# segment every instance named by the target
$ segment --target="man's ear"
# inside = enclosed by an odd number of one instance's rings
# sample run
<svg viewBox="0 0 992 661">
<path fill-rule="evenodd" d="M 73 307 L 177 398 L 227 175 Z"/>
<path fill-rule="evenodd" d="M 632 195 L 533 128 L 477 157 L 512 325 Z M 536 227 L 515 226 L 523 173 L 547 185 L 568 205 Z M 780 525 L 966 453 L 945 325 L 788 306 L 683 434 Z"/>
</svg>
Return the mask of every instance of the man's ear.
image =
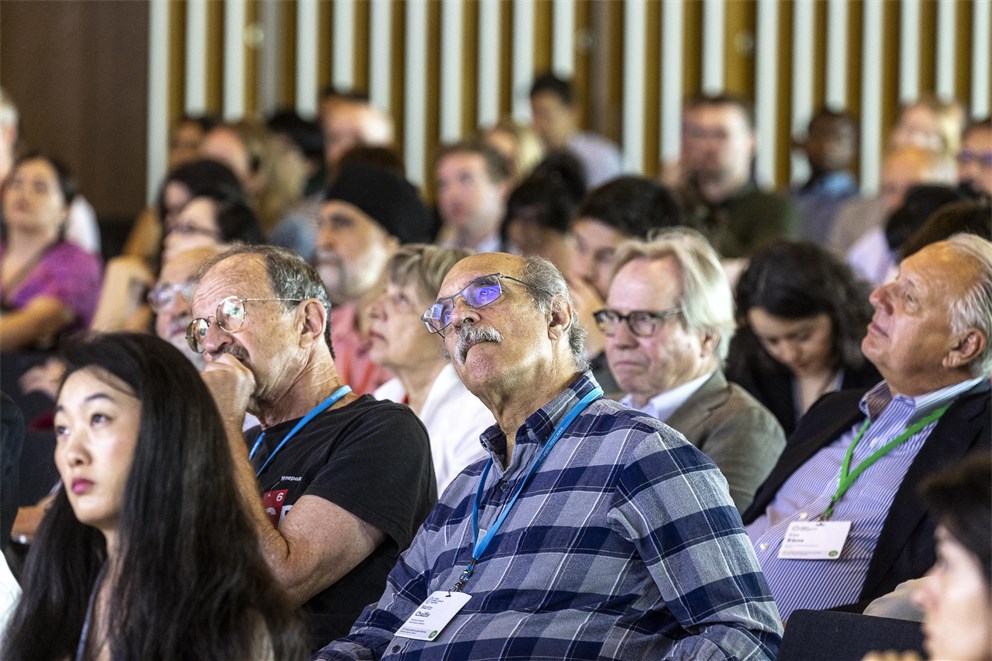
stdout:
<svg viewBox="0 0 992 661">
<path fill-rule="evenodd" d="M 298 306 L 297 317 L 301 343 L 306 344 L 315 341 L 321 341 L 327 321 L 327 312 L 324 306 L 319 300 L 312 298 L 304 301 Z"/>
<path fill-rule="evenodd" d="M 563 334 L 567 333 L 573 322 L 573 311 L 571 306 L 566 298 L 562 296 L 556 296 L 552 301 L 548 321 L 549 337 L 557 341 Z"/>
<path fill-rule="evenodd" d="M 969 329 L 958 341 L 945 356 L 942 363 L 945 368 L 952 369 L 964 367 L 973 362 L 984 350 L 987 345 L 988 339 L 983 333 L 976 329 Z"/>
</svg>

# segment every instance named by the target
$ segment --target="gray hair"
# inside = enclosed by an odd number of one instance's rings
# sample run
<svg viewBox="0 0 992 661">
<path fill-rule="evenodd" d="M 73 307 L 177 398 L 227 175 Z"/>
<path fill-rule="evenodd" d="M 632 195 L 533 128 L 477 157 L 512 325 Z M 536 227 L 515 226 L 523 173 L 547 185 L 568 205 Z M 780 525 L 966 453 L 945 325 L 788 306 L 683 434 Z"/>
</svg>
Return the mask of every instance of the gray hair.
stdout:
<svg viewBox="0 0 992 661">
<path fill-rule="evenodd" d="M 578 371 L 585 371 L 589 369 L 589 363 L 584 354 L 584 344 L 587 333 L 579 324 L 578 317 L 574 312 L 575 304 L 563 274 L 549 261 L 535 255 L 526 258 L 521 278 L 529 284 L 528 288 L 539 310 L 543 313 L 548 313 L 563 301 L 567 301 L 572 309 L 571 320 L 568 330 L 568 342 L 575 366 Z"/>
<path fill-rule="evenodd" d="M 301 301 L 312 298 L 318 300 L 327 312 L 324 331 L 325 340 L 333 358 L 334 352 L 331 340 L 330 315 L 331 306 L 325 286 L 317 271 L 293 250 L 269 245 L 255 245 L 237 244 L 205 262 L 199 270 L 195 279 L 198 283 L 215 265 L 230 258 L 241 255 L 255 256 L 261 259 L 264 265 L 274 297 L 288 299 L 281 302 L 285 310 L 292 310 L 295 306 L 294 301 Z"/>
<path fill-rule="evenodd" d="M 973 260 L 979 273 L 975 281 L 970 283 L 963 294 L 950 302 L 949 309 L 951 331 L 957 336 L 962 336 L 973 328 L 985 335 L 986 343 L 984 349 L 969 366 L 971 374 L 976 377 L 992 377 L 992 242 L 974 234 L 955 234 L 946 241 L 951 250 L 958 255 Z"/>
<path fill-rule="evenodd" d="M 419 243 L 402 245 L 388 260 L 385 269 L 387 282 L 402 286 L 414 283 L 423 297 L 432 301 L 436 298 L 444 278 L 453 265 L 474 252 L 470 250 L 452 247 L 444 247 Z"/>
<path fill-rule="evenodd" d="M 721 363 L 725 360 L 735 328 L 733 295 L 727 277 L 716 252 L 705 237 L 697 231 L 686 227 L 664 229 L 650 241 L 629 240 L 619 245 L 612 273 L 614 277 L 623 266 L 636 259 L 658 260 L 670 257 L 680 266 L 682 290 L 681 302 L 683 322 L 688 330 L 705 335 L 716 336 L 717 342 L 715 353 Z"/>
</svg>

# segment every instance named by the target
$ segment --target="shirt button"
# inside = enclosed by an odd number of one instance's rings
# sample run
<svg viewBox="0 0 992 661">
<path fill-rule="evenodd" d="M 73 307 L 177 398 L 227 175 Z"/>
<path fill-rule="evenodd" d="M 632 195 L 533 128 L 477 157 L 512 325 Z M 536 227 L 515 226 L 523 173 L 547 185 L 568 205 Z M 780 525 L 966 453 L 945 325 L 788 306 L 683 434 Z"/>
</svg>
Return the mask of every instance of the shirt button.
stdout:
<svg viewBox="0 0 992 661">
<path fill-rule="evenodd" d="M 394 645 L 391 651 L 394 653 L 395 653 L 399 652 L 401 648 L 400 647 L 399 645 Z"/>
<path fill-rule="evenodd" d="M 760 543 L 759 546 L 762 551 L 767 550 L 768 546 L 768 544 L 766 543 Z"/>
<path fill-rule="evenodd" d="M 508 490 L 509 488 L 509 484 L 503 481 L 500 485 L 499 489 L 504 492 Z"/>
<path fill-rule="evenodd" d="M 802 512 L 801 514 L 800 512 L 799 519 L 802 520 L 806 520 L 808 517 L 808 513 L 804 512 Z"/>
</svg>

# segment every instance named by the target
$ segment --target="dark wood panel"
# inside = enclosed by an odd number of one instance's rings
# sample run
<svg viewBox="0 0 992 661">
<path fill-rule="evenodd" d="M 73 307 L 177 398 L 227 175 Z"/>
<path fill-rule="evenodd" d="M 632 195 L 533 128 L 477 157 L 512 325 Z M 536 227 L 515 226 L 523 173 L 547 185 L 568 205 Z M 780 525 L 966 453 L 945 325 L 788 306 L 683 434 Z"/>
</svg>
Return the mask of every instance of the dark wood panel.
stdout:
<svg viewBox="0 0 992 661">
<path fill-rule="evenodd" d="M 101 220 L 129 218 L 144 205 L 146 181 L 148 3 L 99 0 L 77 2 L 4 0 L 0 5 L 0 79 L 18 105 L 21 115 L 21 136 L 26 145 L 58 154 L 71 168 L 85 197 L 93 204 Z"/>
</svg>

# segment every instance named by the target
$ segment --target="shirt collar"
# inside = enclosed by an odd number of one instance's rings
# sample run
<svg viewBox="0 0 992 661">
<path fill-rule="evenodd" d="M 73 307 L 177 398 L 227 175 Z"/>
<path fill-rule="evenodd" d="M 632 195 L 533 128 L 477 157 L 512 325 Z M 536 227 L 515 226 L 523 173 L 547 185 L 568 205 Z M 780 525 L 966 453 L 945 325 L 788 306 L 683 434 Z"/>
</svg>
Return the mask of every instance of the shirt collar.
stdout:
<svg viewBox="0 0 992 661">
<path fill-rule="evenodd" d="M 659 394 L 649 400 L 644 407 L 637 409 L 662 421 L 666 421 L 681 406 L 715 373 L 711 371 L 703 375 Z M 628 394 L 621 400 L 622 404 L 633 408 L 632 397 Z"/>
<path fill-rule="evenodd" d="M 582 398 L 599 385 L 590 371 L 586 371 L 577 378 L 561 393 L 529 416 L 517 432 L 515 442 L 517 447 L 527 443 L 543 446 L 550 437 L 557 425 Z M 484 448 L 496 455 L 505 455 L 506 441 L 504 433 L 497 423 L 482 433 L 480 440 Z"/>
<path fill-rule="evenodd" d="M 870 419 L 875 419 L 891 404 L 899 406 L 908 410 L 908 423 L 910 424 L 928 415 L 942 406 L 948 404 L 960 395 L 981 383 L 985 377 L 976 377 L 943 388 L 935 391 L 914 397 L 903 395 L 893 395 L 886 381 L 881 382 L 864 394 L 859 403 L 860 410 Z"/>
</svg>

